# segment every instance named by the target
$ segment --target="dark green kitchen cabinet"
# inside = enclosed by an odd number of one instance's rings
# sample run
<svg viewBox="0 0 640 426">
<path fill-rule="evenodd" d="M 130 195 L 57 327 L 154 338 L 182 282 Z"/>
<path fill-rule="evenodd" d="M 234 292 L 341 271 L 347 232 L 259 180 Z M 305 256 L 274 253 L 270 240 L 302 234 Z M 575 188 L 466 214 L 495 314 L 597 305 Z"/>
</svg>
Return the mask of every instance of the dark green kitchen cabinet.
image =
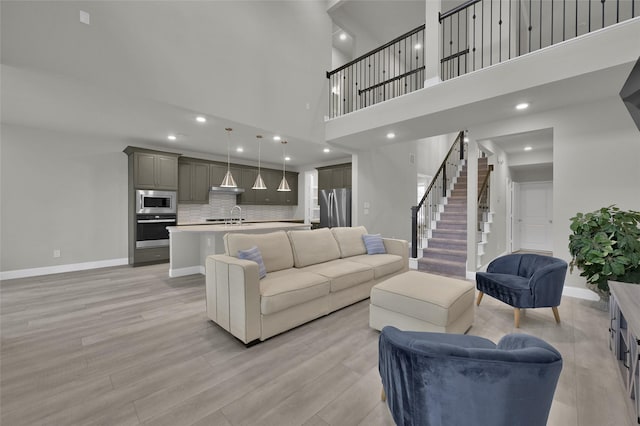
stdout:
<svg viewBox="0 0 640 426">
<path fill-rule="evenodd" d="M 210 166 L 208 162 L 186 159 L 180 159 L 178 167 L 179 180 L 178 195 L 178 203 L 203 204 L 208 204 L 209 200 L 210 176 Z"/>
<path fill-rule="evenodd" d="M 298 205 L 298 173 L 292 172 L 286 172 L 286 179 L 290 187 L 291 191 L 287 192 L 279 192 L 279 204 L 286 205 Z M 280 182 L 282 178 L 282 174 L 280 172 L 278 182 Z"/>
<path fill-rule="evenodd" d="M 221 186 L 225 176 L 228 169 L 227 164 L 223 163 L 210 163 L 210 186 L 217 187 Z M 242 174 L 241 167 L 237 165 L 231 165 L 229 169 L 238 187 L 243 187 L 242 182 Z"/>
<path fill-rule="evenodd" d="M 338 188 L 352 188 L 352 167 L 351 163 L 329 166 L 318 168 L 318 190 L 326 190 Z"/>
<path fill-rule="evenodd" d="M 251 205 L 256 204 L 256 197 L 258 192 L 261 192 L 265 190 L 255 190 L 251 189 L 254 183 L 257 176 L 257 168 L 247 167 L 243 167 L 241 170 L 242 181 L 243 183 L 244 192 L 239 195 L 238 200 L 238 204 L 249 204 Z"/>
<path fill-rule="evenodd" d="M 178 190 L 178 160 L 179 154 L 167 153 L 139 148 L 131 147 L 127 147 L 124 151 L 129 157 L 129 175 L 135 189 Z"/>
</svg>

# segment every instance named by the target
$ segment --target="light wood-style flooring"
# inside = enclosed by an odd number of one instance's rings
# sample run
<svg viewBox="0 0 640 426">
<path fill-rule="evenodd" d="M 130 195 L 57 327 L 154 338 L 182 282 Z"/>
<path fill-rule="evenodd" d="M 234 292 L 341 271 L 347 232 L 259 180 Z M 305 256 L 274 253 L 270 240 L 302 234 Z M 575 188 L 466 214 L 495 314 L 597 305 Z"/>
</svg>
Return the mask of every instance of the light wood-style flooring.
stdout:
<svg viewBox="0 0 640 426">
<path fill-rule="evenodd" d="M 169 279 L 167 264 L 136 268 L 118 267 L 1 282 L 0 423 L 4 426 L 39 425 L 323 425 L 393 425 L 386 404 L 380 401 L 380 380 L 377 370 L 377 332 L 368 327 L 368 299 L 247 349 L 206 318 L 203 275 Z M 562 426 L 632 426 L 619 373 L 608 349 L 608 314 L 590 302 L 565 297 L 560 308 L 561 326 L 555 323 L 550 309 L 528 310 L 522 317 L 520 331 L 544 338 L 563 353 L 564 365 L 548 424 Z M 512 309 L 486 296 L 476 311 L 475 323 L 469 333 L 496 340 L 514 330 Z"/>
</svg>

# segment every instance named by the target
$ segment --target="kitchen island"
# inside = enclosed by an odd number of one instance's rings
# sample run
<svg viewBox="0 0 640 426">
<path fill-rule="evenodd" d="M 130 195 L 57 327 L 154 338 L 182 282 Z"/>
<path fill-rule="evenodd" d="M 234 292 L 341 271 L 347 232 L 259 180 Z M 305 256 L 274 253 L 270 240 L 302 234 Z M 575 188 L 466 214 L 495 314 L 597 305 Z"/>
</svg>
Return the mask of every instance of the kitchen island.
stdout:
<svg viewBox="0 0 640 426">
<path fill-rule="evenodd" d="M 302 223 L 278 222 L 261 222 L 257 223 L 228 224 L 188 225 L 167 227 L 170 238 L 170 262 L 169 277 L 176 277 L 200 273 L 205 275 L 205 258 L 212 254 L 224 254 L 224 245 L 223 236 L 227 233 L 265 233 L 280 230 L 303 229 L 310 229 L 310 225 Z"/>
</svg>

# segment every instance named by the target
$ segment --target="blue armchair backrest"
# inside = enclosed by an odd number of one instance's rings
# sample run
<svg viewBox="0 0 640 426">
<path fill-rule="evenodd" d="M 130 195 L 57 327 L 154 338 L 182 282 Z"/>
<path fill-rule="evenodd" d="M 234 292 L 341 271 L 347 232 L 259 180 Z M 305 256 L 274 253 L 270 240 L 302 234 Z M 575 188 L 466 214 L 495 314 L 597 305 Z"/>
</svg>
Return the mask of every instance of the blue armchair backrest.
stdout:
<svg viewBox="0 0 640 426">
<path fill-rule="evenodd" d="M 550 265 L 557 265 L 558 269 L 564 267 L 566 272 L 567 263 L 564 260 L 549 256 L 534 254 L 510 254 L 498 258 L 491 262 L 487 268 L 487 272 L 514 275 L 526 278 L 530 278 L 538 271 Z"/>
<path fill-rule="evenodd" d="M 544 341 L 532 336 L 521 334 L 513 334 L 503 337 L 497 346 L 488 340 L 474 336 L 433 333 L 403 332 L 393 327 L 385 327 L 382 331 L 379 342 L 379 368 L 391 413 L 397 425 L 482 425 L 503 426 L 516 424 L 529 426 L 546 424 L 555 389 L 562 367 L 562 358 L 558 351 Z"/>
</svg>

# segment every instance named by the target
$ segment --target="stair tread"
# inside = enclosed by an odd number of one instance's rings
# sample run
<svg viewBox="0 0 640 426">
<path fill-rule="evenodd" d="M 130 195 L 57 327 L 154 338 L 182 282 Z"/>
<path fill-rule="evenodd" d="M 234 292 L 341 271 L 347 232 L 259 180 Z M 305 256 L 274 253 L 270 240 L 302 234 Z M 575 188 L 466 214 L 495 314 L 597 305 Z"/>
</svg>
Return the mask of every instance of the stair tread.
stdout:
<svg viewBox="0 0 640 426">
<path fill-rule="evenodd" d="M 464 261 L 454 261 L 448 260 L 436 259 L 424 258 L 425 257 L 418 259 L 418 263 L 426 264 L 433 263 L 440 265 L 456 266 L 460 266 L 465 267 L 466 265 L 466 260 Z"/>
<path fill-rule="evenodd" d="M 423 249 L 423 253 L 425 251 L 441 253 L 446 254 L 461 254 L 466 256 L 467 253 L 466 250 L 459 250 L 451 249 L 437 248 L 427 247 Z"/>
</svg>

